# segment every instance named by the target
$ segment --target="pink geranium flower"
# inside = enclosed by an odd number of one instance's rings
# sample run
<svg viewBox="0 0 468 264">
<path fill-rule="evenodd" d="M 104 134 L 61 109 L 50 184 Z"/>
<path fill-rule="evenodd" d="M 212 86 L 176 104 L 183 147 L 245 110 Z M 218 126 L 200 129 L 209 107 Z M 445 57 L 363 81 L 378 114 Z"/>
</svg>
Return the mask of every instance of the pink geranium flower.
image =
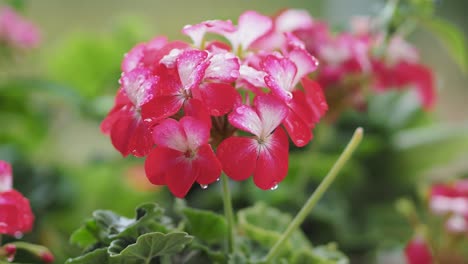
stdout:
<svg viewBox="0 0 468 264">
<path fill-rule="evenodd" d="M 40 41 L 40 34 L 38 28 L 33 24 L 22 17 L 18 14 L 12 9 L 8 7 L 3 6 L 2 8 L 0 5 L 0 44 L 3 42 L 9 46 L 13 48 L 25 49 L 29 49 L 37 47 Z"/>
<path fill-rule="evenodd" d="M 161 185 L 167 185 L 172 193 L 178 197 L 184 197 L 195 182 L 201 185 L 207 185 L 215 181 L 220 177 L 221 171 L 221 166 L 208 142 L 209 138 L 209 127 L 206 123 L 191 117 L 184 117 L 179 121 L 172 119 L 166 119 L 158 125 L 154 127 L 153 134 L 153 138 L 156 146 L 147 157 L 145 164 L 145 168 L 148 179 L 154 184 Z"/>
<path fill-rule="evenodd" d="M 0 234 L 6 234 L 14 236 L 31 231 L 34 220 L 34 216 L 31 210 L 29 202 L 22 194 L 12 188 L 12 172 L 10 164 L 4 161 L 0 160 Z"/>
<path fill-rule="evenodd" d="M 305 50 L 306 44 L 290 33 L 285 25 L 275 25 L 283 31 L 285 46 L 265 48 L 254 43 L 273 32 L 272 18 L 247 10 L 239 18 L 237 26 L 228 21 L 212 20 L 184 27 L 183 32 L 192 39 L 193 45 L 182 42 L 170 42 L 164 37 L 157 37 L 147 43 L 139 43 L 125 55 L 122 67 L 121 87 L 114 107 L 102 124 L 102 130 L 110 135 L 114 145 L 123 155 L 148 156 L 145 163 L 147 177 L 153 184 L 166 185 L 175 196 L 184 197 L 195 182 L 205 186 L 219 177 L 222 167 L 228 176 L 235 180 L 243 180 L 253 175 L 255 184 L 262 189 L 271 189 L 286 176 L 288 165 L 288 137 L 281 124 L 297 146 L 305 146 L 312 138 L 312 129 L 328 108 L 320 86 L 307 76 L 317 69 L 318 61 Z M 206 39 L 208 33 L 224 37 L 225 41 L 210 41 Z M 238 131 L 250 132 L 252 137 L 237 136 Z M 297 13 L 287 13 L 282 19 L 286 19 Z M 310 22 L 301 23 L 295 20 L 296 25 L 304 25 Z"/>
<path fill-rule="evenodd" d="M 223 166 L 223 169 L 228 176 L 236 180 L 244 180 L 253 175 L 255 184 L 260 188 L 265 190 L 270 189 L 283 180 L 287 173 L 288 163 L 288 141 L 287 136 L 283 129 L 278 127 L 288 114 L 288 107 L 278 99 L 269 95 L 264 95 L 255 97 L 254 106 L 241 105 L 236 108 L 229 116 L 230 123 L 237 128 L 250 133 L 255 137 L 242 137 L 234 136 L 225 140 L 219 145 L 217 155 Z"/>
</svg>

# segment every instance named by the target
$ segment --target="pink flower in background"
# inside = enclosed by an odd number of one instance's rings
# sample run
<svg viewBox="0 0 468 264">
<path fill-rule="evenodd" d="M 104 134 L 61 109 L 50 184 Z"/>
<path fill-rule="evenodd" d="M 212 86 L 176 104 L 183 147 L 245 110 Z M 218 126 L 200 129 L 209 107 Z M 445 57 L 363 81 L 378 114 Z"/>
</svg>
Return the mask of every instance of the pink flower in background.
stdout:
<svg viewBox="0 0 468 264">
<path fill-rule="evenodd" d="M 408 243 L 405 248 L 405 254 L 407 262 L 407 264 L 431 264 L 433 263 L 433 259 L 432 254 L 428 245 L 426 241 L 422 237 L 416 236 L 410 241 Z"/>
<path fill-rule="evenodd" d="M 40 34 L 38 29 L 36 26 L 19 15 L 12 9 L 8 7 L 4 6 L 0 6 L 0 44 L 4 43 L 6 45 L 12 48 L 23 49 L 29 49 L 34 48 L 38 46 L 40 41 Z"/>
<path fill-rule="evenodd" d="M 429 200 L 429 207 L 432 213 L 437 215 L 446 216 L 445 225 L 446 230 L 452 233 L 468 235 L 468 180 L 460 180 L 447 184 L 434 184 L 431 188 Z"/>
<path fill-rule="evenodd" d="M 12 172 L 10 164 L 4 161 L 0 160 L 0 234 L 6 234 L 14 236 L 31 231 L 34 220 L 34 216 L 31 210 L 29 202 L 23 195 L 12 188 Z"/>
</svg>

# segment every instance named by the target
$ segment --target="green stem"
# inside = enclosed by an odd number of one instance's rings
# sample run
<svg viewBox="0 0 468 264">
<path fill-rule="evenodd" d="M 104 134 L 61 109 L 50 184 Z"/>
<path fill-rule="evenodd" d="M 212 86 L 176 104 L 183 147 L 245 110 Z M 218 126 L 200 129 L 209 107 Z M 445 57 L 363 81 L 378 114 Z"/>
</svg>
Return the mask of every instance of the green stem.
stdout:
<svg viewBox="0 0 468 264">
<path fill-rule="evenodd" d="M 297 230 L 302 223 L 334 180 L 339 172 L 355 150 L 361 141 L 363 136 L 363 128 L 357 128 L 352 138 L 336 162 L 317 188 L 312 194 L 296 216 L 276 243 L 270 250 L 264 259 L 265 262 L 268 263 L 272 261 L 274 257 L 278 254 L 283 245 L 288 239 L 292 234 L 293 232 Z"/>
<path fill-rule="evenodd" d="M 227 221 L 228 233 L 227 241 L 228 253 L 231 254 L 234 252 L 234 217 L 232 204 L 230 192 L 228 182 L 228 178 L 224 173 L 221 177 L 222 184 L 223 190 L 223 194 L 224 206 L 225 216 Z"/>
</svg>

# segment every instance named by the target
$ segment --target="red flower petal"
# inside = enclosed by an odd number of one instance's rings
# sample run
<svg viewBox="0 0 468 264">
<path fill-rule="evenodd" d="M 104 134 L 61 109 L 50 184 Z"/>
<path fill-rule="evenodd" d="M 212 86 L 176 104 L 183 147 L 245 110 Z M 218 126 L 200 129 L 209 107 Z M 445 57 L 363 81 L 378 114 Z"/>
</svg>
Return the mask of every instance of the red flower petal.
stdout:
<svg viewBox="0 0 468 264">
<path fill-rule="evenodd" d="M 258 136 L 263 139 L 270 135 L 281 123 L 288 114 L 288 109 L 286 105 L 281 101 L 275 97 L 270 95 L 264 95 L 255 97 L 254 101 L 254 105 L 261 120 L 262 124 L 262 134 Z"/>
<path fill-rule="evenodd" d="M 155 86 L 159 80 L 159 77 L 151 74 L 150 70 L 143 68 L 137 68 L 129 72 L 124 72 L 121 77 L 119 81 L 122 87 L 126 94 L 133 104 L 135 106 L 138 108 L 152 99 L 154 95 L 154 90 Z"/>
<path fill-rule="evenodd" d="M 254 174 L 254 182 L 260 189 L 267 190 L 273 188 L 280 182 L 282 181 L 287 174 L 288 168 L 288 139 L 286 133 L 280 127 L 270 136 L 264 146 L 260 146 L 260 151 L 259 151 Z"/>
<path fill-rule="evenodd" d="M 158 125 L 153 128 L 153 137 L 154 141 L 158 147 L 164 147 L 179 151 L 184 152 L 188 150 L 188 146 L 187 137 L 185 132 L 183 128 L 179 123 L 179 122 L 173 119 L 166 119 Z"/>
<path fill-rule="evenodd" d="M 206 125 L 206 123 L 189 116 L 184 116 L 179 122 L 180 125 L 185 133 L 186 137 L 186 143 L 189 149 L 193 150 L 197 149 L 201 146 L 207 144 L 210 136 L 210 127 Z"/>
<path fill-rule="evenodd" d="M 150 132 L 146 126 L 142 121 L 140 117 L 136 116 L 134 109 L 128 106 L 121 109 L 121 111 L 117 113 L 116 121 L 113 123 L 110 134 L 112 143 L 117 150 L 124 156 L 126 156 L 131 153 L 135 156 L 140 157 L 147 155 L 153 146 L 153 143 Z"/>
<path fill-rule="evenodd" d="M 287 131 L 291 139 L 296 146 L 301 147 L 307 145 L 312 138 L 311 127 L 304 121 L 293 111 L 289 111 L 288 116 L 284 119 L 283 124 Z"/>
<path fill-rule="evenodd" d="M 318 83 L 307 78 L 302 78 L 301 82 L 305 92 L 307 101 L 309 106 L 313 113 L 311 118 L 314 123 L 317 123 L 320 119 L 328 110 L 328 105 L 326 101 L 325 96 L 322 89 Z"/>
<path fill-rule="evenodd" d="M 184 108 L 184 113 L 186 116 L 190 116 L 205 123 L 207 126 L 211 128 L 211 118 L 207 108 L 206 108 L 200 100 L 196 99 L 190 99 L 185 101 Z"/>
<path fill-rule="evenodd" d="M 217 156 L 222 165 L 223 169 L 227 176 L 235 180 L 245 180 L 253 174 L 255 167 L 257 156 L 257 148 L 258 142 L 254 139 L 243 137 L 229 137 L 220 144 L 217 149 Z"/>
<path fill-rule="evenodd" d="M 303 77 L 316 70 L 318 63 L 317 59 L 308 53 L 305 49 L 296 48 L 294 49 L 288 53 L 288 58 L 295 64 L 297 68 L 297 72 L 292 83 L 294 87 Z"/>
<path fill-rule="evenodd" d="M 198 50 L 185 50 L 177 59 L 177 67 L 181 83 L 184 89 L 191 89 L 199 84 L 202 80 L 205 74 L 205 70 L 209 65 L 209 61 L 206 60 L 208 55 L 207 52 Z"/>
<path fill-rule="evenodd" d="M 267 72 L 267 76 L 265 76 L 265 83 L 272 91 L 275 94 L 283 100 L 286 101 L 290 100 L 292 97 L 291 91 L 294 89 L 294 81 L 297 71 L 297 67 L 292 61 L 287 58 L 279 58 L 272 55 L 268 55 L 262 62 L 263 71 Z"/>
<path fill-rule="evenodd" d="M 214 182 L 220 177 L 221 171 L 221 164 L 217 158 L 210 145 L 206 144 L 206 145 L 201 146 L 198 150 L 196 154 L 196 159 L 193 160 L 194 171 L 197 175 L 196 181 L 200 184 L 206 185 Z"/>
<path fill-rule="evenodd" d="M 245 105 L 239 105 L 241 106 L 235 107 L 234 111 L 231 112 L 228 117 L 229 121 L 233 126 L 237 128 L 251 133 L 259 137 L 262 132 L 262 122 L 258 114 L 253 107 Z"/>
<path fill-rule="evenodd" d="M 208 32 L 219 33 L 231 32 L 236 30 L 231 21 L 213 20 L 209 21 L 205 21 L 199 24 L 193 25 L 187 25 L 183 28 L 182 32 L 190 37 L 194 43 L 194 47 L 200 48 L 205 34 Z"/>
<path fill-rule="evenodd" d="M 181 108 L 184 102 L 184 100 L 181 96 L 177 95 L 169 95 L 165 96 L 160 96 L 156 97 L 152 100 L 142 106 L 141 110 L 141 114 L 144 121 L 150 127 L 155 124 L 164 119 L 172 116 L 178 112 Z"/>
<path fill-rule="evenodd" d="M 239 70 L 240 66 L 239 59 L 233 54 L 229 52 L 224 52 L 224 51 L 215 54 L 210 57 L 210 64 L 206 70 L 205 75 L 205 79 L 209 80 L 213 80 L 223 82 L 234 82 L 239 76 Z"/>
<path fill-rule="evenodd" d="M 260 14 L 254 11 L 246 11 L 239 17 L 237 31 L 230 33 L 226 33 L 225 36 L 231 43 L 234 51 L 238 50 L 239 46 L 244 50 L 248 49 L 253 42 L 261 37 L 267 33 L 272 28 L 273 24 L 271 18 Z"/>
<path fill-rule="evenodd" d="M 29 202 L 23 195 L 15 190 L 11 190 L 0 193 L 0 234 L 8 234 L 13 236 L 19 234 L 31 231 L 33 224 L 34 220 L 34 216 L 31 210 Z"/>
<path fill-rule="evenodd" d="M 180 152 L 168 148 L 162 147 L 156 147 L 150 152 L 145 161 L 145 172 L 147 177 L 150 182 L 156 185 L 166 185 L 165 173 L 167 172 L 167 168 L 171 165 L 171 161 L 173 161 L 180 156 Z"/>
<path fill-rule="evenodd" d="M 197 91 L 205 105 L 208 109 L 210 114 L 213 116 L 221 116 L 226 114 L 231 111 L 234 105 L 236 98 L 238 94 L 236 90 L 232 85 L 224 83 L 204 83 L 198 87 Z"/>
<path fill-rule="evenodd" d="M 185 197 L 188 192 L 195 181 L 197 177 L 200 172 L 195 169 L 193 164 L 191 160 L 184 155 L 186 154 L 180 152 L 178 157 L 174 157 L 172 160 L 173 164 L 169 165 L 165 176 L 166 182 L 168 187 L 173 194 L 177 197 L 181 198 Z"/>
<path fill-rule="evenodd" d="M 146 43 L 140 43 L 136 45 L 129 51 L 129 52 L 124 55 L 124 58 L 122 62 L 121 68 L 123 72 L 129 72 L 138 67 L 143 57 L 145 48 L 146 48 Z"/>
</svg>

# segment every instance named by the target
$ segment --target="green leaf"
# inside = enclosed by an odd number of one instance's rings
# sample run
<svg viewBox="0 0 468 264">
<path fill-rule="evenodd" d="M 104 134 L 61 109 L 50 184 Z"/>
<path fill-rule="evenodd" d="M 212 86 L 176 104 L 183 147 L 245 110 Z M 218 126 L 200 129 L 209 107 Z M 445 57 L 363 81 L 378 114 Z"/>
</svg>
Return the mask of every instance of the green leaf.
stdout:
<svg viewBox="0 0 468 264">
<path fill-rule="evenodd" d="M 240 229 L 244 232 L 246 236 L 267 248 L 271 247 L 280 237 L 292 219 L 290 215 L 282 213 L 282 212 L 274 208 L 269 207 L 263 203 L 257 203 L 252 207 L 251 207 L 238 211 L 239 225 Z M 310 249 L 311 247 L 310 243 L 301 231 L 295 231 L 291 237 L 285 245 L 284 252 L 292 252 L 301 248 L 306 248 Z"/>
<path fill-rule="evenodd" d="M 70 238 L 70 243 L 73 244 L 80 246 L 81 248 L 85 248 L 97 242 L 98 242 L 98 236 L 99 230 L 94 219 L 90 219 L 85 222 L 85 224 L 74 232 L 73 233 Z"/>
<path fill-rule="evenodd" d="M 69 259 L 64 263 L 66 264 L 104 264 L 108 263 L 108 257 L 107 248 L 101 248 L 93 251 L 77 258 Z"/>
<path fill-rule="evenodd" d="M 182 209 L 182 212 L 187 219 L 189 225 L 189 229 L 190 233 L 196 237 L 209 243 L 219 243 L 223 242 L 225 237 L 227 233 L 227 224 L 225 218 L 222 216 L 214 213 L 210 211 L 200 210 L 187 207 Z"/>
<path fill-rule="evenodd" d="M 468 58 L 467 43 L 463 33 L 458 27 L 451 23 L 445 20 L 436 18 L 431 18 L 433 19 L 423 21 L 423 25 L 432 33 L 436 36 L 438 40 L 442 43 L 449 53 L 454 61 L 456 62 L 464 73 L 468 73 Z"/>
<path fill-rule="evenodd" d="M 192 241 L 193 237 L 184 232 L 176 232 L 165 234 L 158 232 L 151 233 L 148 233 L 141 236 L 137 239 L 136 243 L 130 245 L 117 255 L 111 257 L 112 260 L 121 260 L 126 262 L 124 263 L 132 262 L 139 263 L 135 261 L 141 260 L 146 261 L 143 263 L 149 263 L 150 260 L 157 256 L 172 255 L 181 251 L 186 245 Z"/>
</svg>

